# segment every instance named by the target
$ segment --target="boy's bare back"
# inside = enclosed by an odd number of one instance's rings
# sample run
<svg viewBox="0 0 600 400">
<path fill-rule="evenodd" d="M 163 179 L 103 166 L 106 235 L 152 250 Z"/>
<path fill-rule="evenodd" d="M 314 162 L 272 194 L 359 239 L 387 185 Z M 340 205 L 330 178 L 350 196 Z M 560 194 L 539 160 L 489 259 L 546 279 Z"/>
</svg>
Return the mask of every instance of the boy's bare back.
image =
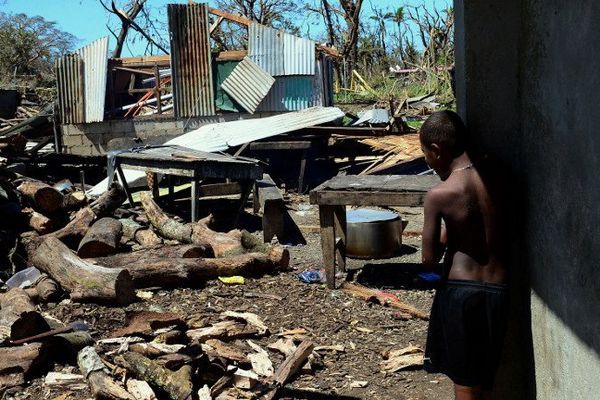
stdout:
<svg viewBox="0 0 600 400">
<path fill-rule="evenodd" d="M 425 200 L 426 224 L 435 223 L 437 225 L 444 221 L 446 233 L 446 251 L 444 259 L 446 278 L 494 283 L 504 283 L 506 275 L 503 262 L 505 250 L 502 225 L 503 221 L 501 200 L 497 194 L 501 193 L 498 187 L 498 182 L 490 176 L 483 177 L 475 166 L 468 164 L 453 170 L 447 178 L 429 192 Z M 437 226 L 425 226 L 424 231 L 424 241 L 427 234 L 433 241 L 438 231 Z"/>
</svg>

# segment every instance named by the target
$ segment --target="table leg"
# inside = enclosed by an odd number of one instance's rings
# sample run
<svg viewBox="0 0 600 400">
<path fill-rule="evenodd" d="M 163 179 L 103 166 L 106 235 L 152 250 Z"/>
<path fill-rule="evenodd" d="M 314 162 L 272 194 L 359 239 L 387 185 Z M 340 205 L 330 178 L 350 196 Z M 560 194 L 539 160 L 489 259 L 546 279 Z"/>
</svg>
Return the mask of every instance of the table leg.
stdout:
<svg viewBox="0 0 600 400">
<path fill-rule="evenodd" d="M 336 241 L 336 254 L 337 262 L 339 266 L 341 271 L 346 272 L 346 245 L 347 241 L 346 236 L 346 213 L 345 206 L 334 206 L 334 218 Z"/>
<path fill-rule="evenodd" d="M 298 194 L 302 194 L 303 193 L 306 168 L 307 160 L 309 152 L 307 148 L 302 152 L 301 161 L 299 174 L 298 187 Z"/>
<path fill-rule="evenodd" d="M 334 212 L 334 207 L 326 205 L 319 205 L 320 222 L 321 242 L 323 257 L 323 262 L 325 270 L 328 287 L 334 289 L 335 287 L 336 264 L 335 235 Z"/>
<path fill-rule="evenodd" d="M 152 186 L 152 195 L 154 200 L 157 201 L 158 201 L 160 195 L 158 181 L 158 175 L 157 173 L 153 173 L 152 176 L 153 185 Z"/>
<path fill-rule="evenodd" d="M 173 177 L 170 175 L 167 176 L 168 188 L 168 197 L 170 201 L 172 201 L 174 197 L 174 190 Z"/>
<path fill-rule="evenodd" d="M 117 173 L 127 197 L 128 200 L 131 207 L 134 207 L 134 203 L 124 174 L 120 165 L 116 166 Z"/>
<path fill-rule="evenodd" d="M 238 224 L 240 215 L 244 210 L 247 201 L 254 185 L 255 181 L 253 180 L 245 180 L 240 182 L 241 189 L 240 204 L 236 215 L 234 219 L 233 227 L 235 228 Z"/>
<path fill-rule="evenodd" d="M 197 177 L 193 177 L 191 183 L 191 222 L 195 222 L 198 220 L 199 202 L 199 182 Z"/>
</svg>

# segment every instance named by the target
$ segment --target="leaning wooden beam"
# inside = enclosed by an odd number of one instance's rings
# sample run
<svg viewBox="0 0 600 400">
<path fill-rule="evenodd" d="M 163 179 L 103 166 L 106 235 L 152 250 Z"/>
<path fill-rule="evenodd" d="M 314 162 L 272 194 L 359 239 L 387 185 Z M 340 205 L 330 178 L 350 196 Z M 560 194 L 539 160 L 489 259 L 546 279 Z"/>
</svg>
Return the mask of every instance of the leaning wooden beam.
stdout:
<svg viewBox="0 0 600 400">
<path fill-rule="evenodd" d="M 129 304 L 135 300 L 134 288 L 129 271 L 122 269 L 110 269 L 95 265 L 80 258 L 59 240 L 53 237 L 49 237 L 42 240 L 40 245 L 29 254 L 29 259 L 32 263 L 59 283 L 61 287 L 69 293 L 72 300 L 83 302 L 97 302 L 115 305 Z"/>
<path fill-rule="evenodd" d="M 148 358 L 134 352 L 127 352 L 121 356 L 117 357 L 116 361 L 123 366 L 139 379 L 146 381 L 152 385 L 161 389 L 173 400 L 186 400 L 192 398 L 193 388 L 191 378 L 192 368 L 188 365 L 184 366 L 175 372 L 169 370 L 159 365 Z"/>
<path fill-rule="evenodd" d="M 383 295 L 381 291 L 370 289 L 360 285 L 348 282 L 344 282 L 341 286 L 341 289 L 345 292 L 364 300 L 372 300 L 382 305 L 387 306 L 401 310 L 403 312 L 415 317 L 425 320 L 429 320 L 429 315 L 425 312 L 409 304 L 404 303 L 399 300 L 397 300 L 392 297 Z"/>
<path fill-rule="evenodd" d="M 217 9 L 209 7 L 209 13 L 240 24 L 242 25 L 249 26 L 253 21 L 243 16 L 230 13 Z M 317 43 L 317 48 L 323 51 L 329 55 L 333 57 L 338 57 L 340 56 L 337 50 Z"/>
<path fill-rule="evenodd" d="M 287 383 L 300 369 L 307 361 L 314 348 L 314 344 L 308 341 L 303 341 L 291 355 L 285 359 L 283 363 L 276 370 L 271 379 L 275 387 L 268 392 L 263 398 L 266 400 L 271 400 L 276 397 L 278 389 Z"/>
<path fill-rule="evenodd" d="M 122 387 L 117 384 L 110 376 L 104 364 L 95 350 L 93 346 L 88 346 L 79 351 L 77 360 L 80 371 L 87 380 L 93 395 L 95 399 L 110 400 L 135 400 L 135 398 Z"/>
<path fill-rule="evenodd" d="M 134 284 L 137 288 L 157 286 L 187 287 L 222 276 L 259 276 L 280 269 L 286 269 L 289 264 L 289 250 L 280 248 L 273 248 L 269 254 L 261 253 L 249 253 L 221 258 L 145 258 L 123 265 L 122 257 L 119 255 L 94 259 L 95 263 L 110 268 L 114 266 L 126 269 L 131 275 Z"/>
</svg>

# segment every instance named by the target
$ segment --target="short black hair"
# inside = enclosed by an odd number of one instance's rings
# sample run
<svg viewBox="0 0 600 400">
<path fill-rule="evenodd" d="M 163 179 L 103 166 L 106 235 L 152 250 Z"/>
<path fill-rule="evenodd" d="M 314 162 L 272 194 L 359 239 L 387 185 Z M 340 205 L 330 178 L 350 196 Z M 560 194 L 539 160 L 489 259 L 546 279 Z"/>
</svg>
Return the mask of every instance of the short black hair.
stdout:
<svg viewBox="0 0 600 400">
<path fill-rule="evenodd" d="M 447 149 L 453 156 L 457 156 L 461 154 L 466 150 L 467 142 L 467 130 L 465 125 L 459 115 L 452 111 L 448 110 L 434 112 L 425 122 L 420 129 L 420 139 L 423 144 L 428 147 L 435 143 L 436 144 Z"/>
</svg>

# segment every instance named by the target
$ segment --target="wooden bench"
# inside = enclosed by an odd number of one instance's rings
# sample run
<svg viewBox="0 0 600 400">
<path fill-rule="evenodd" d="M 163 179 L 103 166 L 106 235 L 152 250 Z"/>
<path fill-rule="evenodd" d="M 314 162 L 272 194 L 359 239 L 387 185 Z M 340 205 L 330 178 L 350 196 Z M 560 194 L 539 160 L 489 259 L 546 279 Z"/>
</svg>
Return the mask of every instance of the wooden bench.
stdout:
<svg viewBox="0 0 600 400">
<path fill-rule="evenodd" d="M 283 232 L 284 226 L 284 214 L 286 211 L 283 196 L 272 179 L 268 174 L 263 174 L 262 179 L 255 181 L 253 201 L 255 214 L 262 208 L 263 212 L 262 222 L 263 234 L 263 241 L 269 243 L 276 234 L 280 240 L 280 236 Z"/>
</svg>

